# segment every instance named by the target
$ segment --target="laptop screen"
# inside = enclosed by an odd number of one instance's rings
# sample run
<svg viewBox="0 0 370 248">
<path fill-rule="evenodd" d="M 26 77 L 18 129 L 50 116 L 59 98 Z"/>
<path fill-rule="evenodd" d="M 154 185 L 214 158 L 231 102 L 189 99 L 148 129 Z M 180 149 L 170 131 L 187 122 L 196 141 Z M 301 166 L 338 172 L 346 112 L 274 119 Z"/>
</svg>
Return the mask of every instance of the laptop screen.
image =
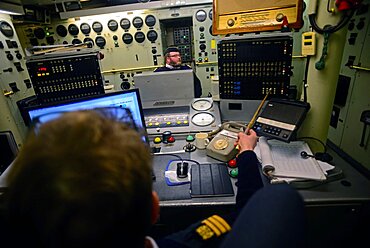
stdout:
<svg viewBox="0 0 370 248">
<path fill-rule="evenodd" d="M 67 112 L 72 111 L 85 110 L 97 108 L 112 107 L 119 107 L 126 108 L 130 109 L 134 121 L 137 127 L 141 128 L 145 131 L 145 123 L 139 92 L 137 89 L 130 90 L 110 93 L 109 93 L 91 97 L 87 98 L 78 99 L 66 102 L 61 102 L 55 103 L 48 105 L 36 106 L 32 106 L 24 109 L 28 118 L 29 123 L 33 121 L 37 117 L 48 114 L 59 112 Z M 44 118 L 40 119 L 43 122 L 49 121 L 50 119 L 58 117 L 55 115 L 46 115 L 51 117 L 48 119 Z M 147 142 L 147 137 L 146 136 L 142 138 Z"/>
</svg>

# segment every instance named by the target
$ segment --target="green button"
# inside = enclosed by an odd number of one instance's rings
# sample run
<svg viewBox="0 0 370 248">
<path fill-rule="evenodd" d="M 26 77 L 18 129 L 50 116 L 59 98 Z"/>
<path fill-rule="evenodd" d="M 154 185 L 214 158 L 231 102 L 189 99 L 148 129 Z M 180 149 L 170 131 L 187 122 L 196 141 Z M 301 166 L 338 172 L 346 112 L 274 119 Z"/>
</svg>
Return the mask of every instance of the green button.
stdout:
<svg viewBox="0 0 370 248">
<path fill-rule="evenodd" d="M 194 137 L 192 135 L 188 135 L 186 138 L 186 141 L 189 142 L 193 142 L 194 141 Z"/>
<path fill-rule="evenodd" d="M 231 170 L 230 169 L 230 173 L 229 171 L 231 177 L 232 177 L 234 178 L 238 176 L 238 169 L 236 168 Z"/>
</svg>

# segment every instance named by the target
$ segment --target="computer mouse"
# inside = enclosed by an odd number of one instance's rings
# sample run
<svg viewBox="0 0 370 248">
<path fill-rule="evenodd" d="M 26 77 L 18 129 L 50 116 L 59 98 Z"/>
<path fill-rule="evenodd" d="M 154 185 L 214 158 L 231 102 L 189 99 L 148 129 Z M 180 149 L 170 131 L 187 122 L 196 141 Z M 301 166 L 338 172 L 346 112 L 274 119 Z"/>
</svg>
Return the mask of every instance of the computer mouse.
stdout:
<svg viewBox="0 0 370 248">
<path fill-rule="evenodd" d="M 189 163 L 187 162 L 178 162 L 177 165 L 177 171 L 176 169 L 177 177 L 180 178 L 186 178 L 188 176 L 189 168 Z"/>
</svg>

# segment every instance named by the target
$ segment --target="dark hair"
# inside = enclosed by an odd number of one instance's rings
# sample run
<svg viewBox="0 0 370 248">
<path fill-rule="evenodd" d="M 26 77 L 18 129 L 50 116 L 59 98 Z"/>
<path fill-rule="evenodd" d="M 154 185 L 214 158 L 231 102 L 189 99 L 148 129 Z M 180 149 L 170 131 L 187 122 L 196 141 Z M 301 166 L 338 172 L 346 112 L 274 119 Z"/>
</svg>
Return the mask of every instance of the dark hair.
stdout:
<svg viewBox="0 0 370 248">
<path fill-rule="evenodd" d="M 143 247 L 145 236 L 150 227 L 152 200 L 151 157 L 149 151 L 136 131 L 119 122 L 109 119 L 94 111 L 82 111 L 73 113 L 66 113 L 59 118 L 42 125 L 36 134 L 31 135 L 26 142 L 14 164 L 9 176 L 9 190 L 4 194 L 6 219 L 11 225 L 10 230 L 14 233 L 13 244 L 18 240 L 22 243 L 26 238 L 29 247 L 98 247 L 123 246 L 128 243 L 132 247 Z"/>
<path fill-rule="evenodd" d="M 180 54 L 180 50 L 176 47 L 168 47 L 165 51 L 165 56 L 169 54 L 171 52 L 179 52 Z"/>
</svg>

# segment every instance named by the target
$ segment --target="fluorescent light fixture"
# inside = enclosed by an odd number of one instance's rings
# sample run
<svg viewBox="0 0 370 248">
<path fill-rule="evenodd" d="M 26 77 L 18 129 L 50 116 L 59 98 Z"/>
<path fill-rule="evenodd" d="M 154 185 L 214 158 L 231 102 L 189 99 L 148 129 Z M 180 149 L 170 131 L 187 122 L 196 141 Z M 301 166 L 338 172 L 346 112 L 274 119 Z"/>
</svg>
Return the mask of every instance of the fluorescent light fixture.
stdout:
<svg viewBox="0 0 370 248">
<path fill-rule="evenodd" d="M 2 2 L 0 2 L 0 13 L 12 15 L 25 15 L 24 10 L 22 5 L 8 3 Z"/>
</svg>

